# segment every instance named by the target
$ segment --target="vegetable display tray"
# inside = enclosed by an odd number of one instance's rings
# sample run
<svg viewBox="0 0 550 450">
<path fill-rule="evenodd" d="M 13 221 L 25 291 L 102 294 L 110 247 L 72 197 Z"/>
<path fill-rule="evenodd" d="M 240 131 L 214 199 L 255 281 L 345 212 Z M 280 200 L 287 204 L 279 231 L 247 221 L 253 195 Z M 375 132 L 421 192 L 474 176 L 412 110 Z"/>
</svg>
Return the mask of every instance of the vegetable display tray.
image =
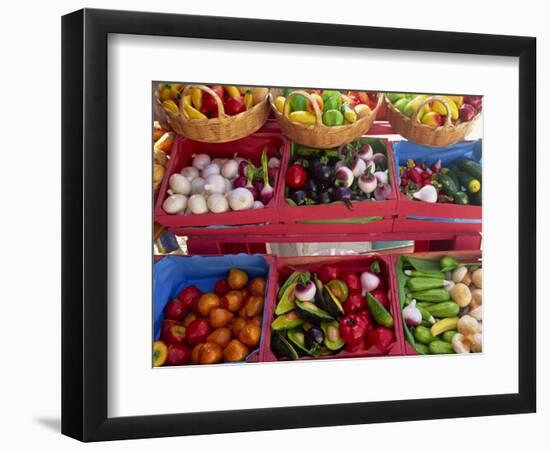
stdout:
<svg viewBox="0 0 550 450">
<path fill-rule="evenodd" d="M 323 264 L 336 264 L 341 270 L 351 269 L 358 272 L 368 270 L 373 260 L 381 261 L 386 276 L 384 280 L 386 291 L 390 301 L 390 312 L 394 319 L 394 325 L 395 341 L 385 353 L 372 349 L 359 350 L 353 353 L 343 349 L 338 354 L 314 357 L 304 355 L 298 360 L 316 360 L 342 358 L 349 358 L 402 355 L 404 351 L 404 340 L 399 302 L 393 282 L 392 271 L 392 256 L 374 254 L 355 256 L 318 256 L 296 257 L 275 257 L 274 266 L 270 272 L 268 297 L 264 312 L 265 325 L 262 329 L 262 336 L 260 350 L 260 361 L 272 362 L 285 360 L 278 359 L 271 349 L 271 322 L 273 322 L 279 289 L 290 274 L 294 271 L 303 271 L 316 272 Z"/>
<path fill-rule="evenodd" d="M 416 232 L 448 231 L 465 232 L 480 232 L 482 227 L 482 206 L 468 205 L 460 205 L 449 203 L 428 203 L 409 199 L 400 189 L 400 166 L 405 166 L 409 159 L 432 166 L 437 160 L 441 160 L 443 167 L 446 167 L 458 159 L 463 157 L 481 163 L 482 149 L 482 140 L 476 141 L 468 141 L 437 149 L 416 144 L 406 141 L 399 141 L 391 143 L 394 166 L 394 172 L 399 194 L 393 231 Z"/>
<path fill-rule="evenodd" d="M 266 307 L 268 300 L 273 294 L 274 287 L 271 286 L 270 275 L 274 270 L 274 257 L 267 255 L 251 255 L 240 254 L 236 255 L 212 256 L 167 256 L 155 261 L 153 272 L 153 339 L 159 339 L 162 322 L 164 318 L 163 310 L 168 302 L 174 298 L 187 286 L 194 285 L 204 292 L 213 292 L 215 283 L 220 279 L 226 278 L 229 270 L 235 267 L 243 269 L 251 277 L 261 276 L 266 278 L 267 282 L 262 324 L 262 332 L 259 347 L 247 357 L 246 362 L 254 362 L 258 361 L 259 354 L 265 332 L 265 328 L 269 329 L 270 320 L 266 320 L 267 314 Z"/>
<path fill-rule="evenodd" d="M 388 162 L 389 182 L 392 188 L 392 192 L 387 200 L 379 201 L 352 201 L 352 210 L 342 202 L 336 202 L 328 204 L 304 205 L 297 206 L 289 204 L 286 198 L 286 183 L 278 194 L 278 205 L 281 222 L 290 226 L 294 224 L 303 225 L 325 225 L 327 230 L 348 226 L 356 229 L 360 228 L 370 232 L 385 232 L 392 231 L 394 215 L 397 209 L 397 199 L 398 193 L 392 153 L 388 141 L 384 139 L 362 137 L 365 142 L 370 141 L 371 145 L 377 145 L 384 148 Z M 284 173 L 291 162 L 291 158 L 289 157 L 284 168 Z M 379 144 L 372 143 L 379 140 Z"/>
<path fill-rule="evenodd" d="M 160 187 L 154 210 L 155 221 L 167 227 L 214 227 L 226 225 L 238 225 L 264 223 L 274 223 L 278 221 L 277 199 L 283 187 L 284 173 L 281 169 L 278 173 L 274 188 L 274 196 L 266 206 L 261 209 L 240 211 L 229 211 L 224 213 L 184 214 L 168 214 L 163 210 L 162 205 L 167 195 L 169 179 L 172 174 L 178 173 L 184 168 L 190 165 L 194 154 L 205 153 L 212 158 L 231 158 L 236 154 L 246 159 L 250 159 L 257 168 L 260 164 L 262 150 L 266 147 L 268 157 L 275 156 L 279 153 L 281 154 L 281 167 L 286 167 L 289 155 L 290 143 L 281 133 L 265 133 L 256 133 L 242 139 L 226 143 L 204 143 L 177 136 L 174 142 L 167 171 Z"/>
<path fill-rule="evenodd" d="M 392 284 L 394 291 L 394 298 L 396 298 L 398 303 L 398 309 L 401 311 L 405 303 L 405 298 L 404 285 L 406 278 L 402 271 L 402 258 L 407 257 L 437 261 L 444 256 L 450 256 L 463 263 L 470 262 L 476 262 L 480 260 L 482 256 L 482 250 L 467 250 L 465 251 L 424 252 L 416 253 L 411 253 L 404 255 L 395 254 L 388 256 L 391 260 L 391 277 L 393 281 Z M 406 325 L 401 318 L 401 329 L 403 337 L 403 355 L 417 355 L 417 353 L 411 344 L 405 337 L 405 333 L 403 329 Z"/>
</svg>

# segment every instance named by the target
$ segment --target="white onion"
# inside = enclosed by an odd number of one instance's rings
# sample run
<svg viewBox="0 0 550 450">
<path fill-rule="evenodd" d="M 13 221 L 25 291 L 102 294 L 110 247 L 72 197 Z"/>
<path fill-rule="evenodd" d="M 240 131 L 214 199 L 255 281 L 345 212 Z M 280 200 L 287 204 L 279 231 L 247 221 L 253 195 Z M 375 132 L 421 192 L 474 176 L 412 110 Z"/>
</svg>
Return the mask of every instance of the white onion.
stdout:
<svg viewBox="0 0 550 450">
<path fill-rule="evenodd" d="M 191 191 L 191 184 L 189 180 L 183 175 L 178 173 L 175 173 L 170 176 L 169 183 L 170 188 L 173 192 L 178 194 L 189 195 Z"/>
<path fill-rule="evenodd" d="M 206 179 L 206 183 L 204 187 L 206 193 L 211 194 L 217 193 L 224 194 L 226 187 L 225 180 L 222 176 L 218 174 L 214 174 L 207 177 Z"/>
<path fill-rule="evenodd" d="M 243 210 L 247 210 L 252 208 L 254 201 L 253 195 L 248 189 L 241 187 L 233 190 L 228 194 L 228 199 L 231 209 L 236 211 Z"/>
<path fill-rule="evenodd" d="M 183 195 L 179 194 L 173 194 L 165 199 L 162 206 L 164 211 L 169 214 L 176 214 L 184 211 L 187 205 L 187 197 Z"/>
<path fill-rule="evenodd" d="M 221 169 L 221 173 L 224 177 L 228 179 L 232 179 L 236 177 L 238 173 L 238 169 L 239 163 L 235 160 L 227 160 L 223 165 Z"/>
<path fill-rule="evenodd" d="M 223 194 L 216 193 L 209 196 L 207 200 L 207 206 L 210 211 L 214 213 L 222 213 L 228 211 L 229 207 L 228 202 L 226 198 Z"/>
<path fill-rule="evenodd" d="M 225 191 L 223 192 L 227 193 L 231 191 L 232 189 L 232 183 L 229 179 L 225 178 L 224 179 L 225 187 Z"/>
<path fill-rule="evenodd" d="M 414 327 L 420 325 L 422 320 L 422 316 L 420 310 L 416 306 L 416 300 L 412 300 L 412 302 L 404 308 L 402 312 L 403 313 L 403 317 L 408 327 L 412 326 Z"/>
<path fill-rule="evenodd" d="M 192 166 L 188 166 L 188 167 L 183 168 L 180 173 L 186 177 L 190 182 L 199 176 L 199 172 L 198 169 Z"/>
<path fill-rule="evenodd" d="M 194 156 L 192 164 L 196 169 L 202 170 L 208 165 L 211 163 L 211 159 L 209 155 L 205 154 L 198 154 Z"/>
<path fill-rule="evenodd" d="M 194 214 L 202 214 L 208 212 L 208 209 L 205 198 L 202 194 L 195 194 L 190 197 L 188 201 L 188 210 Z"/>
<path fill-rule="evenodd" d="M 216 175 L 220 173 L 220 167 L 216 164 L 212 163 L 208 165 L 202 170 L 202 172 L 201 176 L 206 179 L 207 178 L 211 175 Z"/>
<path fill-rule="evenodd" d="M 265 207 L 265 205 L 259 200 L 255 200 L 253 204 L 252 209 L 261 209 Z"/>
<path fill-rule="evenodd" d="M 380 281 L 379 277 L 375 274 L 370 272 L 363 272 L 360 277 L 360 279 L 362 290 L 362 295 L 365 295 L 366 292 L 370 292 L 376 289 L 380 285 Z"/>
<path fill-rule="evenodd" d="M 204 191 L 204 189 L 206 182 L 202 177 L 197 177 L 191 181 L 191 190 L 192 194 L 202 194 Z"/>
<path fill-rule="evenodd" d="M 221 170 L 221 168 L 227 159 L 218 158 L 214 158 L 211 162 L 211 163 L 217 165 Z"/>
<path fill-rule="evenodd" d="M 432 203 L 437 203 L 437 191 L 433 185 L 426 184 L 418 191 L 413 193 L 413 197 L 418 200 L 425 202 Z"/>
</svg>

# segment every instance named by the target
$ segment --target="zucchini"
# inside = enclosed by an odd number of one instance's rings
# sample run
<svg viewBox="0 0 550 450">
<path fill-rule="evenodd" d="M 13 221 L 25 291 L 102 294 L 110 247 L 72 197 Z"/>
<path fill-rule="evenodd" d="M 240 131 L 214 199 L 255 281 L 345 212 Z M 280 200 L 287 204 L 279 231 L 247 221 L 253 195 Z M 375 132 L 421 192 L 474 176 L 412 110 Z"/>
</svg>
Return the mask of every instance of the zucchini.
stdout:
<svg viewBox="0 0 550 450">
<path fill-rule="evenodd" d="M 410 292 L 424 291 L 437 288 L 443 288 L 448 284 L 447 281 L 441 278 L 423 277 L 412 277 L 407 280 L 406 285 Z"/>
<path fill-rule="evenodd" d="M 465 192 L 461 191 L 457 191 L 453 196 L 454 202 L 456 204 L 466 205 L 469 204 L 469 200 L 468 196 Z"/>
<path fill-rule="evenodd" d="M 458 315 L 460 308 L 455 302 L 451 301 L 445 301 L 443 302 L 437 303 L 430 306 L 425 307 L 424 309 L 435 317 L 440 318 L 450 318 L 455 317 Z"/>
<path fill-rule="evenodd" d="M 457 187 L 461 186 L 460 185 L 460 182 L 458 178 L 454 172 L 449 168 L 442 168 L 440 172 L 450 177 Z"/>
<path fill-rule="evenodd" d="M 437 182 L 441 184 L 443 192 L 448 195 L 453 196 L 458 192 L 459 186 L 455 183 L 451 177 L 445 174 L 441 173 L 437 173 L 434 177 Z"/>
<path fill-rule="evenodd" d="M 482 168 L 480 164 L 472 160 L 465 158 L 461 158 L 456 161 L 457 166 L 463 171 L 470 175 L 481 182 L 482 180 Z"/>
<path fill-rule="evenodd" d="M 376 298 L 369 293 L 367 293 L 366 296 L 367 304 L 367 308 L 376 323 L 387 328 L 392 328 L 394 323 L 392 316 Z"/>
<path fill-rule="evenodd" d="M 460 181 L 461 185 L 465 187 L 469 192 L 474 193 L 478 192 L 481 188 L 481 184 L 480 181 L 467 173 L 459 170 L 455 167 L 453 167 L 453 170 L 456 174 Z"/>
<path fill-rule="evenodd" d="M 434 289 L 419 291 L 413 293 L 413 299 L 429 302 L 445 302 L 450 300 L 450 295 L 448 291 L 442 288 L 438 288 Z"/>
</svg>

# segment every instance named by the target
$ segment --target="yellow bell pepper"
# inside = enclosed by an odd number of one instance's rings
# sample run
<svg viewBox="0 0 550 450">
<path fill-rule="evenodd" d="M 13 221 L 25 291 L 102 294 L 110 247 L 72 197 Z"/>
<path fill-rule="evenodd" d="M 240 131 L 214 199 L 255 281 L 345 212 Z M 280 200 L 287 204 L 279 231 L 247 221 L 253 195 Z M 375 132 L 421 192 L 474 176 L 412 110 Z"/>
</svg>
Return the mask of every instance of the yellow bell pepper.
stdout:
<svg viewBox="0 0 550 450">
<path fill-rule="evenodd" d="M 202 113 L 196 109 L 192 106 L 192 102 L 191 95 L 186 95 L 183 99 L 181 105 L 186 113 L 190 119 L 207 119 L 207 116 Z"/>
<path fill-rule="evenodd" d="M 452 330 L 457 328 L 457 324 L 460 318 L 457 317 L 448 317 L 450 318 L 445 318 L 438 321 L 431 327 L 431 333 L 434 337 L 446 331 Z"/>
<path fill-rule="evenodd" d="M 295 111 L 291 113 L 290 113 L 289 117 L 291 121 L 307 125 L 314 125 L 316 122 L 316 115 L 310 112 L 306 111 Z"/>
<path fill-rule="evenodd" d="M 236 86 L 224 86 L 224 88 L 228 95 L 232 98 L 240 98 L 241 96 L 241 94 L 239 90 Z"/>
<path fill-rule="evenodd" d="M 248 89 L 245 94 L 244 99 L 245 106 L 247 110 L 251 108 L 253 105 L 253 103 L 254 99 L 252 90 Z"/>
<path fill-rule="evenodd" d="M 193 88 L 191 91 L 191 95 L 192 105 L 199 111 L 202 106 L 202 91 L 198 88 Z"/>
</svg>

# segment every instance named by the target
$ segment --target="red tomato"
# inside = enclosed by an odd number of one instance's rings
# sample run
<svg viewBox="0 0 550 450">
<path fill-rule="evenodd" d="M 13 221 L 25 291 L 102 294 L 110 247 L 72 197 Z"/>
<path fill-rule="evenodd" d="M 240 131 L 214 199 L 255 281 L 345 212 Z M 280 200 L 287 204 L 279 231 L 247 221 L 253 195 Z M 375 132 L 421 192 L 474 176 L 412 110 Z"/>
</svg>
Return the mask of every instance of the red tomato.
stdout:
<svg viewBox="0 0 550 450">
<path fill-rule="evenodd" d="M 305 184 L 308 178 L 307 171 L 299 164 L 295 163 L 288 168 L 286 172 L 286 183 L 292 188 L 297 189 L 302 188 Z"/>
<path fill-rule="evenodd" d="M 359 292 L 353 292 L 349 294 L 347 300 L 343 303 L 343 307 L 346 314 L 347 315 L 360 311 L 366 307 L 366 301 L 364 296 Z"/>
<path fill-rule="evenodd" d="M 338 266 L 330 264 L 326 264 L 320 267 L 317 274 L 322 283 L 327 283 L 332 280 L 339 278 L 340 270 Z"/>
<path fill-rule="evenodd" d="M 354 272 L 349 270 L 344 272 L 341 276 L 341 280 L 346 284 L 350 292 L 361 292 L 361 288 L 360 277 Z"/>
</svg>

